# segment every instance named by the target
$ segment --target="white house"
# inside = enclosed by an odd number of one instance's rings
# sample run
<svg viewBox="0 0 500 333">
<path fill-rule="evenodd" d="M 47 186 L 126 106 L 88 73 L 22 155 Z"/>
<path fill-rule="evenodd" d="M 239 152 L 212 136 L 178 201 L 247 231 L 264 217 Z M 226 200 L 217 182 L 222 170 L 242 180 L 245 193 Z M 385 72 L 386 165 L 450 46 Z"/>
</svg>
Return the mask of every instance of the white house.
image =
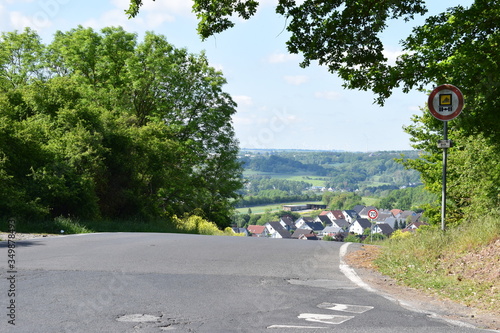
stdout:
<svg viewBox="0 0 500 333">
<path fill-rule="evenodd" d="M 359 218 L 351 224 L 348 230 L 349 233 L 353 233 L 355 234 L 362 235 L 365 229 L 370 229 L 372 225 L 368 219 L 360 218 Z"/>
<path fill-rule="evenodd" d="M 326 226 L 319 234 L 318 232 L 318 236 L 333 236 L 339 233 L 344 231 L 343 229 L 335 226 Z"/>
<path fill-rule="evenodd" d="M 343 210 L 342 212 L 346 221 L 350 224 L 352 224 L 354 220 L 358 217 L 356 211 L 352 210 Z"/>
<path fill-rule="evenodd" d="M 269 237 L 274 238 L 291 238 L 291 235 L 289 231 L 284 228 L 280 222 L 276 221 L 277 222 L 269 222 L 264 225 L 269 235 Z"/>
<path fill-rule="evenodd" d="M 304 229 L 303 227 L 306 223 L 310 223 L 314 221 L 312 218 L 306 217 L 301 217 L 295 221 L 295 227 L 298 229 Z"/>
<path fill-rule="evenodd" d="M 372 228 L 372 233 L 377 233 L 382 234 L 386 236 L 390 236 L 394 231 L 389 224 L 385 223 L 376 223 Z"/>
</svg>

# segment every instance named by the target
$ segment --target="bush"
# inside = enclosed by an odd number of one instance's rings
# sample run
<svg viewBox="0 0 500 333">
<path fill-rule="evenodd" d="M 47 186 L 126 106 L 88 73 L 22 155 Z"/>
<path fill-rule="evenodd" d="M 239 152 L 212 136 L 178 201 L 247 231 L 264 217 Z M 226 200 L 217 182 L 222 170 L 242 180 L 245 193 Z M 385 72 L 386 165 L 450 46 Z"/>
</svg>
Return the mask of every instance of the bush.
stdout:
<svg viewBox="0 0 500 333">
<path fill-rule="evenodd" d="M 398 240 L 407 238 L 412 236 L 412 233 L 410 232 L 403 232 L 403 231 L 399 229 L 395 231 L 394 231 L 390 237 L 391 240 Z"/>
<path fill-rule="evenodd" d="M 243 236 L 243 234 L 237 234 L 229 227 L 225 228 L 224 231 L 219 230 L 215 223 L 206 220 L 199 216 L 195 215 L 187 216 L 181 219 L 174 215 L 174 222 L 178 230 L 183 232 L 196 234 L 207 235 L 215 235 L 238 236 Z"/>
<path fill-rule="evenodd" d="M 358 235 L 350 234 L 344 239 L 344 242 L 350 242 L 357 243 L 361 243 L 361 239 Z"/>
<path fill-rule="evenodd" d="M 324 235 L 326 236 L 323 236 L 322 240 L 325 241 L 334 241 L 334 238 L 333 237 L 329 235 Z"/>
</svg>

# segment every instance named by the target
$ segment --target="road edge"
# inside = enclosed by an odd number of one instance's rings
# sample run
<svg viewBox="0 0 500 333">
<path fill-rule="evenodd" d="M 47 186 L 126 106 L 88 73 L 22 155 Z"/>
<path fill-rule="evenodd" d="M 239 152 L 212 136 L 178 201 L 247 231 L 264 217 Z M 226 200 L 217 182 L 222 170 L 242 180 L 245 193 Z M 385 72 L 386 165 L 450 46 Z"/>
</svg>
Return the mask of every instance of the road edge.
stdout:
<svg viewBox="0 0 500 333">
<path fill-rule="evenodd" d="M 379 289 L 373 287 L 364 281 L 359 275 L 354 268 L 347 264 L 344 259 L 349 250 L 349 246 L 354 243 L 347 242 L 340 247 L 339 254 L 339 269 L 348 279 L 359 287 L 367 291 L 375 293 L 387 299 L 388 300 L 397 304 L 408 310 L 420 313 L 426 313 L 429 317 L 444 321 L 454 326 L 470 328 L 493 332 L 500 332 L 499 330 L 482 328 L 477 326 L 477 325 L 459 320 L 447 318 L 450 314 L 445 312 L 439 313 L 426 307 L 422 307 L 422 303 L 417 303 L 409 302 Z"/>
</svg>

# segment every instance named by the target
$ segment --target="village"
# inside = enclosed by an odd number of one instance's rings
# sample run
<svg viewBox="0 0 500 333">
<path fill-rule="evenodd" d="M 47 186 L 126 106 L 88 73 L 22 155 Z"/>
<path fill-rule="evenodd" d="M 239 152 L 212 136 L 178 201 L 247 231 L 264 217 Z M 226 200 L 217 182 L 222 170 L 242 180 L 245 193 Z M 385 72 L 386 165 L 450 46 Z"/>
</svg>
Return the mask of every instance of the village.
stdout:
<svg viewBox="0 0 500 333">
<path fill-rule="evenodd" d="M 373 206 L 356 205 L 352 210 L 324 210 L 316 217 L 310 217 L 302 216 L 295 220 L 291 215 L 284 215 L 277 221 L 268 222 L 263 225 L 250 225 L 245 228 L 233 228 L 235 232 L 254 237 L 263 237 L 283 239 L 319 240 L 323 239 L 328 240 L 342 241 L 350 235 L 362 238 L 368 235 L 382 235 L 389 238 L 396 229 L 405 232 L 412 232 L 424 225 L 429 225 L 421 220 L 422 214 L 411 211 L 404 211 L 399 209 L 385 210 L 380 210 Z M 316 208 L 311 205 L 287 205 L 282 208 L 288 211 L 298 211 Z"/>
</svg>

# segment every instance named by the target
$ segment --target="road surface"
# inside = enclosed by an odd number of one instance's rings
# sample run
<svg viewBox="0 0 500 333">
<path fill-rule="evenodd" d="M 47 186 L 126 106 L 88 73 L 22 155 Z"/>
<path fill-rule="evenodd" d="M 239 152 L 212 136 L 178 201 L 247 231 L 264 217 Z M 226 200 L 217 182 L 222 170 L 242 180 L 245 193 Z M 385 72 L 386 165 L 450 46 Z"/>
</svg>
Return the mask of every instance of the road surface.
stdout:
<svg viewBox="0 0 500 333">
<path fill-rule="evenodd" d="M 351 281 L 340 268 L 339 252 L 343 243 L 333 242 L 173 234 L 133 233 L 104 233 L 45 238 L 15 242 L 15 267 L 8 267 L 8 248 L 5 241 L 0 244 L 1 261 L 0 268 L 1 332 L 139 332 L 290 332 L 365 332 L 376 333 L 427 332 L 481 332 L 475 328 L 456 326 L 423 313 L 408 310 L 374 292 L 367 291 Z M 8 295 L 14 287 L 14 295 Z"/>
</svg>

